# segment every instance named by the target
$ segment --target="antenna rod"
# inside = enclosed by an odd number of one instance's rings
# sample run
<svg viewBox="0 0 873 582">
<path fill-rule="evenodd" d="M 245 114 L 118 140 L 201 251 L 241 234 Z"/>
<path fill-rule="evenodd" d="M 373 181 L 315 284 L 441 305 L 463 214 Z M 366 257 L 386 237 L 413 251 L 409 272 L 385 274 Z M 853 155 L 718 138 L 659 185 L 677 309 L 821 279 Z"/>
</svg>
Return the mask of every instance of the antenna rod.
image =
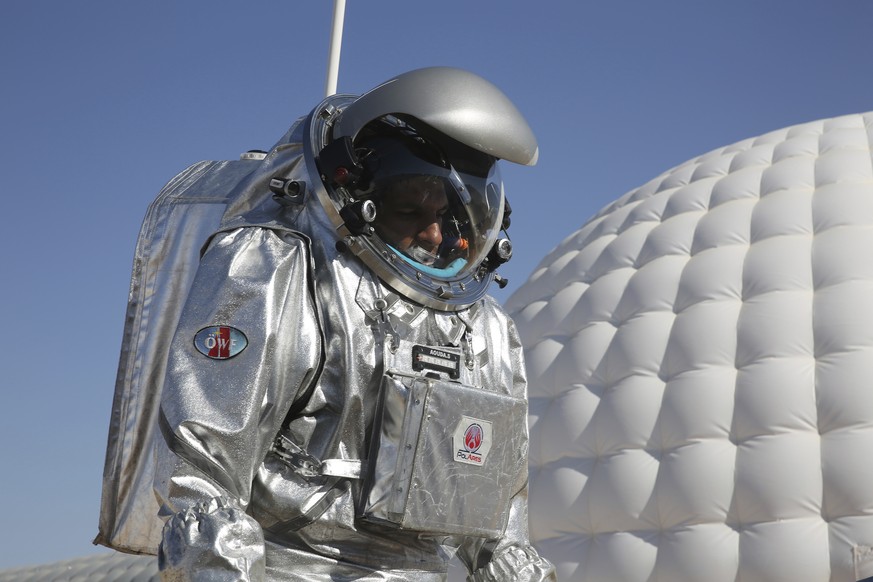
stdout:
<svg viewBox="0 0 873 582">
<path fill-rule="evenodd" d="M 325 91 L 325 97 L 328 97 L 336 93 L 339 64 L 342 41 L 343 28 L 345 8 L 345 0 L 335 0 L 328 63 L 328 70 Z"/>
</svg>

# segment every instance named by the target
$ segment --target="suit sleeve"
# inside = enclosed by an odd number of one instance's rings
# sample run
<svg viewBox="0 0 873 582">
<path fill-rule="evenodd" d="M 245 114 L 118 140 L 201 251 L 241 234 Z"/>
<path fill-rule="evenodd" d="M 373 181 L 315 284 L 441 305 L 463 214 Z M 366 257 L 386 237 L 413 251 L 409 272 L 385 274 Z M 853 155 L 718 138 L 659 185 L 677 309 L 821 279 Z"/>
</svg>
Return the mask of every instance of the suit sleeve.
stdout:
<svg viewBox="0 0 873 582">
<path fill-rule="evenodd" d="M 246 513 L 255 475 L 292 403 L 313 382 L 321 355 L 321 338 L 313 300 L 310 262 L 306 240 L 291 232 L 252 227 L 217 234 L 203 255 L 170 349 L 159 420 L 164 442 L 157 447 L 155 488 L 165 525 L 158 559 L 163 580 L 261 580 L 264 574 L 264 544 L 261 526 Z"/>
</svg>

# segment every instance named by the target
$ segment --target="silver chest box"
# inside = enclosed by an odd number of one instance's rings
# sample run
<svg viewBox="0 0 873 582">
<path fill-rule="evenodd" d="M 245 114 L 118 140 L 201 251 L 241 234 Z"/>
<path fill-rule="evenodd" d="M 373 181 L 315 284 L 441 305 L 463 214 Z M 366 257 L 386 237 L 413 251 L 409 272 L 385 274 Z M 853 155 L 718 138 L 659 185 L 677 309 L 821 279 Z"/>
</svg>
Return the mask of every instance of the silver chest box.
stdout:
<svg viewBox="0 0 873 582">
<path fill-rule="evenodd" d="M 526 459 L 525 431 L 518 428 L 526 423 L 527 406 L 525 400 L 451 381 L 430 378 L 385 375 L 374 430 L 361 515 L 366 520 L 390 524 L 408 530 L 432 533 L 469 535 L 493 538 L 501 535 L 507 524 L 509 500 L 513 494 L 519 467 Z"/>
</svg>

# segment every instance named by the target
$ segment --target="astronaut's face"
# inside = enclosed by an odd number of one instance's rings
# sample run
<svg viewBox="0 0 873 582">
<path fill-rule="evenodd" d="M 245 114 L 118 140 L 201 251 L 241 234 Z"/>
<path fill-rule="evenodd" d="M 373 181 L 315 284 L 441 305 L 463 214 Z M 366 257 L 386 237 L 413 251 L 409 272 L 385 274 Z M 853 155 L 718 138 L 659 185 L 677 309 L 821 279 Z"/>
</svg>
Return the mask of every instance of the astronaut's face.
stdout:
<svg viewBox="0 0 873 582">
<path fill-rule="evenodd" d="M 379 236 L 387 243 L 423 264 L 432 264 L 437 255 L 439 247 L 443 240 L 443 218 L 448 209 L 448 200 L 443 183 L 439 180 L 431 177 L 420 176 L 400 179 L 383 195 L 374 225 Z"/>
</svg>

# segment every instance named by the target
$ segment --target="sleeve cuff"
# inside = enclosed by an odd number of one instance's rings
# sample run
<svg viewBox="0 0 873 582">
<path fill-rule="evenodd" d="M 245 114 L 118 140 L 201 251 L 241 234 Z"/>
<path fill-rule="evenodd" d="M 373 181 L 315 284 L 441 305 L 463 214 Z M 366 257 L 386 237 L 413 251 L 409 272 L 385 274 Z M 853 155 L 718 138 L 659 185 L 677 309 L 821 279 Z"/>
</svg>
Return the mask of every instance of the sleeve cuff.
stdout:
<svg viewBox="0 0 873 582">
<path fill-rule="evenodd" d="M 163 582 L 262 580 L 265 572 L 264 539 L 260 525 L 252 518 L 222 498 L 215 498 L 173 515 L 164 526 L 159 552 L 159 567 Z"/>
<path fill-rule="evenodd" d="M 547 560 L 543 558 L 531 547 L 510 546 L 500 553 L 495 555 L 487 565 L 477 570 L 467 577 L 468 582 L 504 582 L 508 581 L 523 582 L 541 582 L 557 580 L 553 565 Z"/>
</svg>

